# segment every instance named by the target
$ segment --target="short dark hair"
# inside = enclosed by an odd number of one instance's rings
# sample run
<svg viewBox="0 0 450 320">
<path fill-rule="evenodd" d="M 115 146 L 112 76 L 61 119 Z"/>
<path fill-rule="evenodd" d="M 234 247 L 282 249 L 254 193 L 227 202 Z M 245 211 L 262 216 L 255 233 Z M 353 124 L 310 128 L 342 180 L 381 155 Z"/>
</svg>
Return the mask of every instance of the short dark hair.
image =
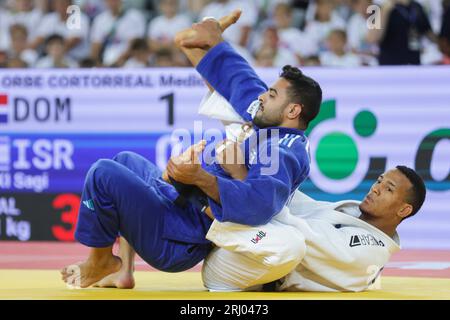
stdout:
<svg viewBox="0 0 450 320">
<path fill-rule="evenodd" d="M 130 49 L 133 51 L 141 51 L 139 50 L 145 51 L 149 51 L 149 47 L 147 42 L 145 39 L 141 38 L 135 38 L 137 39 L 133 39 L 130 45 Z"/>
<path fill-rule="evenodd" d="M 48 45 L 54 42 L 64 43 L 65 40 L 64 37 L 59 34 L 52 34 L 46 38 L 45 43 L 47 45 Z"/>
<path fill-rule="evenodd" d="M 426 189 L 425 184 L 422 178 L 412 169 L 403 165 L 396 166 L 396 168 L 409 180 L 412 185 L 412 187 L 407 191 L 407 195 L 405 201 L 413 207 L 412 213 L 408 216 L 403 219 L 405 219 L 413 216 L 419 211 L 423 204 L 425 199 L 426 193 Z"/>
<path fill-rule="evenodd" d="M 288 93 L 293 102 L 298 103 L 302 105 L 302 112 L 300 118 L 308 128 L 309 122 L 313 120 L 317 115 L 319 113 L 322 100 L 322 91 L 320 86 L 316 81 L 309 77 L 304 75 L 300 69 L 285 64 L 279 77 L 286 79 L 291 85 L 288 89 Z"/>
<path fill-rule="evenodd" d="M 92 68 L 96 67 L 96 61 L 94 59 L 87 57 L 80 60 L 79 67 L 82 68 Z"/>
</svg>

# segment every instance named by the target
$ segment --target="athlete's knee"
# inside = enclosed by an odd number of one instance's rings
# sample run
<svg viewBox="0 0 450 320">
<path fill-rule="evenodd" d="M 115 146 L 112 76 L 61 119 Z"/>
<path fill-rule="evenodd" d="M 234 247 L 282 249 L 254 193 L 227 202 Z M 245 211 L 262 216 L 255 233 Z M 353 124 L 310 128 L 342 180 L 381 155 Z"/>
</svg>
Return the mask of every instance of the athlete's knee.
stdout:
<svg viewBox="0 0 450 320">
<path fill-rule="evenodd" d="M 137 153 L 129 151 L 124 151 L 120 152 L 113 157 L 113 160 L 119 163 L 124 164 L 126 163 L 131 159 L 135 158 L 139 156 Z"/>
<path fill-rule="evenodd" d="M 87 180 L 97 180 L 101 178 L 106 178 L 117 173 L 118 166 L 120 166 L 121 165 L 112 160 L 108 159 L 99 159 L 91 166 L 87 174 L 86 179 Z"/>
</svg>

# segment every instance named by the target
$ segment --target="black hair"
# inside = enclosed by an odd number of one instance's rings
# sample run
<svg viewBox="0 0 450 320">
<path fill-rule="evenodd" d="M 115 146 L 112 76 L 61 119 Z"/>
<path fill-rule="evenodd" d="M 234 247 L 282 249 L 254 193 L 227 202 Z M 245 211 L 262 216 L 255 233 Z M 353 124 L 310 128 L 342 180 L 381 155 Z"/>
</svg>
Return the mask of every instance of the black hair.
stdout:
<svg viewBox="0 0 450 320">
<path fill-rule="evenodd" d="M 131 50 L 134 51 L 142 50 L 145 51 L 149 51 L 149 47 L 147 42 L 145 39 L 141 38 L 137 38 L 133 40 L 132 41 L 130 47 Z"/>
<path fill-rule="evenodd" d="M 53 42 L 58 41 L 56 42 L 64 43 L 65 40 L 64 37 L 58 34 L 51 34 L 51 35 L 47 37 L 45 42 L 46 46 Z"/>
<path fill-rule="evenodd" d="M 96 61 L 93 59 L 88 57 L 86 58 L 82 58 L 84 59 L 80 60 L 79 67 L 82 68 L 92 68 L 96 67 Z"/>
<path fill-rule="evenodd" d="M 412 186 L 407 192 L 407 195 L 405 201 L 413 207 L 412 213 L 404 219 L 411 217 L 419 211 L 422 206 L 425 199 L 426 193 L 426 188 L 423 179 L 412 169 L 402 165 L 396 166 L 396 168 L 411 182 Z"/>
<path fill-rule="evenodd" d="M 302 110 L 300 118 L 300 121 L 304 122 L 305 130 L 308 126 L 309 122 L 313 120 L 317 115 L 319 113 L 322 100 L 322 91 L 320 86 L 316 81 L 309 77 L 304 75 L 300 69 L 285 64 L 279 77 L 286 79 L 291 85 L 288 89 L 288 93 L 293 102 L 302 105 Z"/>
<path fill-rule="evenodd" d="M 164 47 L 159 49 L 155 52 L 155 56 L 159 58 L 173 58 L 173 53 L 171 49 L 166 47 Z"/>
</svg>

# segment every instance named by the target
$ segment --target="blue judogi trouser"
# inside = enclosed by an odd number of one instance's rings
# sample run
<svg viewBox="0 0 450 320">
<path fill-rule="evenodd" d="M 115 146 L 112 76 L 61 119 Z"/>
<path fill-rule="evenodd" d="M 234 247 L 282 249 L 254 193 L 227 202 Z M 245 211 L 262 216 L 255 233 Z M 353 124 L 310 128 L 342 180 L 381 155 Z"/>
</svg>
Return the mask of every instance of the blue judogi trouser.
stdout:
<svg viewBox="0 0 450 320">
<path fill-rule="evenodd" d="M 161 179 L 161 171 L 152 163 L 139 155 L 129 152 L 122 152 L 115 156 L 113 160 L 101 159 L 92 166 L 87 174 L 81 201 L 75 237 L 79 242 L 89 247 L 107 247 L 113 245 L 119 234 L 124 237 L 141 257 L 150 265 L 162 271 L 173 272 L 183 271 L 192 267 L 205 258 L 211 248 L 211 243 L 204 238 L 210 223 L 204 214 L 191 206 L 181 208 L 172 203 L 178 195 L 175 188 Z"/>
</svg>

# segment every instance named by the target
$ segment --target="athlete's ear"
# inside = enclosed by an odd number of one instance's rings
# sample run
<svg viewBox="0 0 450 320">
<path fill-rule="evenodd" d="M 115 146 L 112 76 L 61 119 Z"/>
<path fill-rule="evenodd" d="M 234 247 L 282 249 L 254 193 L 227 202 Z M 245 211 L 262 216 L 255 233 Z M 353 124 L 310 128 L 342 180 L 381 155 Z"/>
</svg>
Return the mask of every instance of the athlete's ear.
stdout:
<svg viewBox="0 0 450 320">
<path fill-rule="evenodd" d="M 302 111 L 302 105 L 296 103 L 292 103 L 287 106 L 287 111 L 288 111 L 287 115 L 290 120 L 292 120 L 298 118 L 299 118 L 300 115 Z"/>
<path fill-rule="evenodd" d="M 412 205 L 408 204 L 404 204 L 403 206 L 397 214 L 397 215 L 403 219 L 410 215 L 412 213 L 413 209 Z"/>
</svg>

